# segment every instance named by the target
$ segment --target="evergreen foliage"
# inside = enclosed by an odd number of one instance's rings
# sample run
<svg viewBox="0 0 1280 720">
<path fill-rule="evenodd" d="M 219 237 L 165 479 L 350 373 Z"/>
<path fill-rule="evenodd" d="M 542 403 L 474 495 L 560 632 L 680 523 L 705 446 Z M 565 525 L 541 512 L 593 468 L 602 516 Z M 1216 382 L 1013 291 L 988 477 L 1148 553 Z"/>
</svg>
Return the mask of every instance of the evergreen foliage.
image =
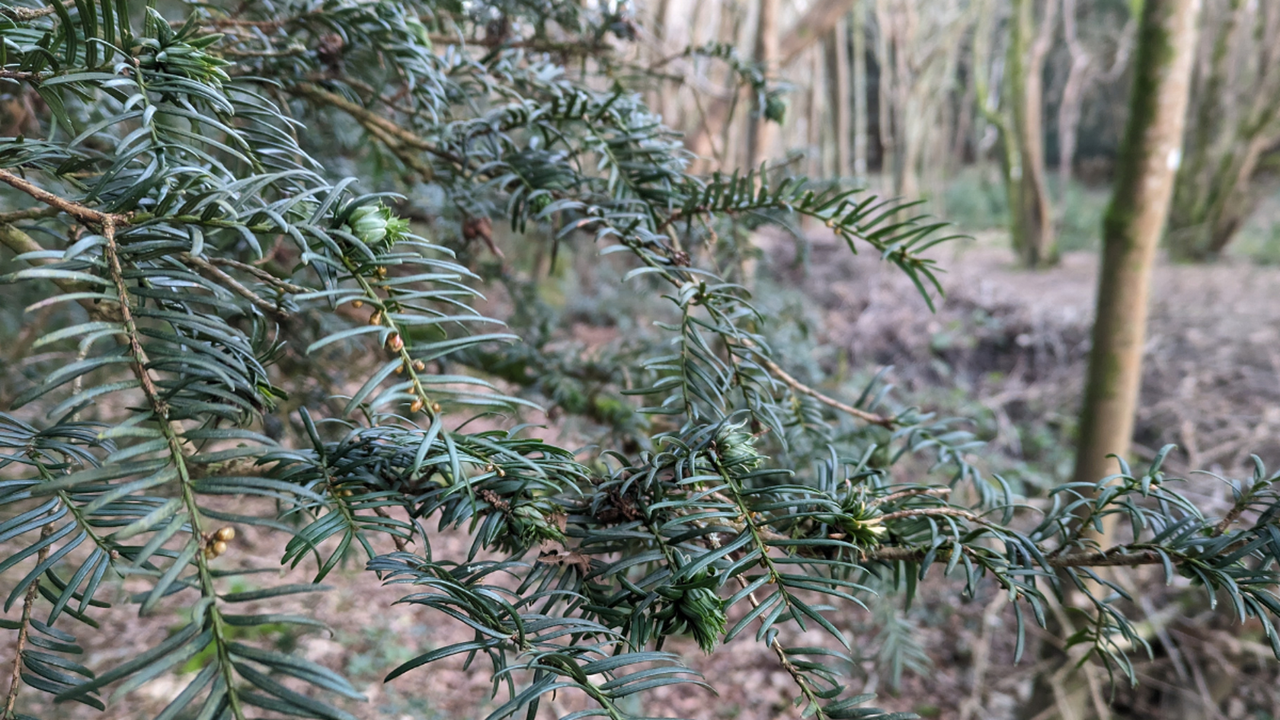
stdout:
<svg viewBox="0 0 1280 720">
<path fill-rule="evenodd" d="M 791 353 L 745 289 L 714 268 L 736 252 L 732 228 L 810 217 L 908 273 L 928 299 L 937 269 L 922 253 L 946 237 L 898 203 L 767 174 L 693 177 L 678 140 L 643 104 L 615 47 L 636 33 L 625 10 L 587 10 L 570 3 L 353 0 L 157 3 L 80 0 L 0 9 L 4 92 L 31 112 L 0 145 L 3 322 L 16 364 L 0 384 L 0 539 L 16 550 L 0 562 L 20 639 L 19 686 L 97 707 L 196 659 L 199 671 L 159 717 L 242 718 L 268 713 L 342 719 L 359 693 L 338 673 L 271 646 L 273 629 L 325 620 L 273 611 L 274 599 L 314 591 L 346 559 L 365 564 L 368 581 L 405 585 L 404 603 L 424 606 L 475 631 L 468 641 L 430 651 L 387 671 L 389 680 L 454 655 L 491 669 L 498 718 L 533 714 L 552 692 L 580 691 L 592 707 L 568 717 L 630 717 L 624 697 L 674 683 L 710 686 L 663 643 L 687 634 L 708 654 L 738 637 L 766 644 L 794 680 L 797 705 L 819 718 L 886 717 L 840 679 L 864 639 L 846 637 L 833 620 L 835 607 L 862 607 L 875 588 L 913 587 L 932 571 L 999 585 L 1013 602 L 1018 640 L 1068 585 L 1082 592 L 1089 620 L 1071 640 L 1121 672 L 1145 642 L 1124 613 L 1125 592 L 1093 568 L 1150 564 L 1197 582 L 1239 617 L 1259 620 L 1277 652 L 1280 485 L 1263 470 L 1232 485 L 1238 502 L 1227 518 L 1206 517 L 1153 466 L 1056 491 L 1049 506 L 1031 510 L 964 459 L 978 445 L 953 422 L 894 405 L 881 378 L 848 404 L 807 386 L 782 367 Z M 662 340 L 597 362 L 555 350 L 529 287 L 464 261 L 503 224 L 527 243 L 592 243 L 630 266 L 619 291 L 665 302 Z M 159 645 L 111 667 L 83 667 L 77 638 L 115 630 L 98 622 L 101 588 L 119 576 L 144 589 L 132 597 L 142 617 L 179 602 L 188 620 Z M 281 564 L 314 569 L 314 584 L 266 584 L 219 564 L 246 525 L 289 535 Z M 519 421 L 539 402 L 601 426 L 599 447 L 576 453 L 531 437 Z M 482 315 L 481 287 L 504 282 L 517 303 L 507 319 Z M 1125 519 L 1133 539 L 1100 549 L 1088 533 L 1108 515 Z M 433 554 L 432 534 L 449 528 L 474 539 L 465 558 Z M 825 630 L 828 647 L 792 647 L 793 628 Z M 931 462 L 931 477 L 894 474 L 911 457 Z M 758 72 L 740 71 L 752 91 L 769 93 Z M 691 50 L 741 64 L 730 52 Z M 260 643 L 238 631 L 261 625 Z"/>
</svg>

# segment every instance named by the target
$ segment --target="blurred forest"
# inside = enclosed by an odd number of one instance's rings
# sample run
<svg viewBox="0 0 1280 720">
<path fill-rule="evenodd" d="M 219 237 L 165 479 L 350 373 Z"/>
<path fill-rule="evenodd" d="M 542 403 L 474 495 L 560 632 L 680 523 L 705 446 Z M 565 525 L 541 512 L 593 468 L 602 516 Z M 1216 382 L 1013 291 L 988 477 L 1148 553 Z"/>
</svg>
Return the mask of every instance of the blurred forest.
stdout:
<svg viewBox="0 0 1280 720">
<path fill-rule="evenodd" d="M 1139 2 L 1122 0 L 840 0 L 728 2 L 717 0 L 657 0 L 637 6 L 638 57 L 633 59 L 651 85 L 649 98 L 667 123 L 683 131 L 705 169 L 744 170 L 765 161 L 814 177 L 836 178 L 886 194 L 928 200 L 928 210 L 972 232 L 1008 226 L 1024 265 L 1050 265 L 1059 252 L 1096 247 L 1101 215 L 1126 120 Z M 1260 0 L 1205 0 L 1200 18 L 1191 103 L 1165 245 L 1171 258 L 1204 262 L 1230 254 L 1264 263 L 1280 262 L 1280 227 L 1277 223 L 1276 174 L 1280 142 L 1280 6 Z"/>
</svg>

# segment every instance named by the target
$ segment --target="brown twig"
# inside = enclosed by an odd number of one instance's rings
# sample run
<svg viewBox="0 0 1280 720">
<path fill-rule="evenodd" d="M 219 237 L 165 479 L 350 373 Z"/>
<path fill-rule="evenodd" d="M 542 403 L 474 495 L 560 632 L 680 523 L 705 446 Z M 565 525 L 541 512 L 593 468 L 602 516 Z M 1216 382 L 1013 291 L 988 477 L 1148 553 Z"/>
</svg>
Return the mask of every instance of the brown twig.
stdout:
<svg viewBox="0 0 1280 720">
<path fill-rule="evenodd" d="M 35 8 L 13 7 L 0 9 L 0 15 L 16 22 L 25 22 L 55 13 L 57 10 L 56 6 L 52 5 L 41 8 Z M 70 8 L 75 7 L 75 0 L 65 0 L 61 3 L 63 7 Z"/>
<path fill-rule="evenodd" d="M 969 511 L 964 509 L 951 507 L 932 507 L 928 508 L 910 508 L 886 514 L 878 517 L 881 522 L 917 517 L 938 516 L 958 517 L 976 523 L 988 526 L 994 525 Z"/>
<path fill-rule="evenodd" d="M 51 74 L 35 72 L 6 70 L 0 70 L 0 79 L 31 81 L 37 83 L 42 80 L 49 78 Z"/>
<path fill-rule="evenodd" d="M 0 181 L 5 183 L 29 195 L 40 202 L 66 213 L 85 223 L 102 226 L 109 221 L 113 226 L 127 224 L 127 219 L 122 216 L 105 213 L 66 199 L 35 185 L 21 177 L 7 170 L 0 169 Z"/>
<path fill-rule="evenodd" d="M 818 717 L 827 717 L 817 704 L 816 697 L 808 680 L 799 669 L 790 660 L 776 633 L 769 644 L 778 659 L 779 663 L 814 706 L 817 710 Z M 749 532 L 745 525 L 750 523 L 760 536 L 764 535 L 758 531 L 765 530 L 754 525 L 745 513 L 745 508 L 718 492 L 712 495 L 732 504 L 739 510 L 745 528 L 740 532 Z M 714 549 L 718 549 L 721 545 L 716 534 L 712 533 L 706 536 L 709 545 Z M 747 594 L 748 603 L 755 609 L 760 606 L 760 602 L 755 596 L 754 591 Z M 743 574 L 739 574 L 734 577 L 741 588 L 746 589 L 749 583 Z M 763 616 L 757 619 L 762 625 L 767 621 Z M 762 566 L 767 569 L 767 564 L 762 561 Z"/>
<path fill-rule="evenodd" d="M 946 487 L 936 487 L 932 488 L 919 488 L 904 490 L 872 500 L 868 503 L 870 507 L 875 507 L 879 505 L 911 497 L 920 496 L 942 497 L 950 494 L 952 488 Z"/>
<path fill-rule="evenodd" d="M 183 254 L 182 259 L 203 271 L 232 291 L 248 300 L 254 305 L 268 313 L 280 317 L 287 317 L 288 313 L 278 305 L 270 302 L 258 295 L 231 276 L 217 267 L 206 259 L 188 254 Z"/>
<path fill-rule="evenodd" d="M 252 275 L 260 281 L 289 294 L 304 294 L 312 290 L 309 288 L 291 283 L 268 272 L 256 266 L 228 258 L 215 257 L 206 259 L 209 264 L 220 266 L 231 267 Z"/>
<path fill-rule="evenodd" d="M 21 686 L 21 673 L 23 654 L 28 638 L 32 611 L 39 589 L 39 577 L 35 577 L 31 582 L 25 593 L 18 636 L 15 647 L 14 663 L 11 675 L 11 681 L 0 720 L 12 717 Z M 50 549 L 46 546 L 37 553 L 37 565 L 44 563 Z M 52 533 L 53 522 L 43 526 L 40 536 L 42 540 L 46 538 Z"/>
<path fill-rule="evenodd" d="M 403 128 L 394 122 L 360 105 L 310 83 L 302 83 L 289 87 L 290 91 L 307 98 L 330 105 L 350 115 L 367 128 L 374 127 L 386 135 L 410 147 L 438 156 L 460 167 L 465 164 L 461 158 L 438 148 L 433 144 Z"/>
<path fill-rule="evenodd" d="M 98 213 L 102 218 L 102 233 L 106 243 L 103 248 L 103 254 L 108 264 L 109 274 L 116 289 L 121 317 L 124 327 L 125 339 L 129 346 L 133 360 L 130 364 L 158 420 L 167 421 L 169 415 L 167 405 L 162 399 L 155 382 L 148 368 L 149 361 L 140 341 L 137 326 L 130 307 L 128 290 L 124 279 L 115 238 L 115 216 Z"/>
<path fill-rule="evenodd" d="M 752 348 L 758 361 L 768 369 L 770 373 L 797 392 L 809 396 L 826 405 L 869 423 L 891 429 L 896 426 L 897 422 L 895 418 L 888 417 L 866 411 L 830 397 L 796 379 L 773 361 L 754 348 Z"/>
<path fill-rule="evenodd" d="M 4 213 L 0 213 L 0 224 L 5 224 L 32 219 L 45 218 L 53 216 L 60 212 L 57 208 L 47 206 L 43 206 L 8 212 Z"/>
<path fill-rule="evenodd" d="M 1216 537 L 1220 536 L 1241 516 L 1248 506 L 1253 497 L 1252 492 L 1246 492 L 1233 506 L 1213 529 L 1212 536 Z"/>
<path fill-rule="evenodd" d="M 1141 550 L 1131 553 L 1123 552 L 1129 548 L 1118 546 L 1105 551 L 1067 553 L 1054 557 L 1046 557 L 1046 566 L 1054 568 L 1095 567 L 1118 567 L 1163 564 L 1162 555 L 1154 550 Z M 893 562 L 897 561 L 914 562 L 922 560 L 927 552 L 925 548 L 893 547 L 881 546 L 862 553 L 860 557 L 865 561 Z M 939 548 L 936 555 L 938 561 L 944 561 L 950 557 L 952 548 Z"/>
<path fill-rule="evenodd" d="M 8 248 L 18 255 L 40 252 L 44 250 L 33 238 L 13 225 L 0 222 L 0 245 Z M 93 319 L 107 321 L 119 321 L 118 313 L 114 312 L 109 305 L 101 304 L 91 298 L 82 298 L 78 302 Z M 63 293 L 83 292 L 89 287 L 77 282 L 55 277 L 50 279 Z M 36 258 L 29 262 L 38 267 L 56 262 L 49 258 Z"/>
</svg>

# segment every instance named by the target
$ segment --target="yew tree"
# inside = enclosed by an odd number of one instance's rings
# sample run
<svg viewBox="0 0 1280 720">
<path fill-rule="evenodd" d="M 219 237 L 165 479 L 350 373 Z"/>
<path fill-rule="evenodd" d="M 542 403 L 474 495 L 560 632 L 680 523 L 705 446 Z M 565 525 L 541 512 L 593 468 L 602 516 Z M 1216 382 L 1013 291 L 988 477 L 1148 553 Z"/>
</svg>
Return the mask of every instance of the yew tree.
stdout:
<svg viewBox="0 0 1280 720">
<path fill-rule="evenodd" d="M 784 320 L 759 308 L 738 277 L 752 229 L 806 217 L 911 276 L 929 302 L 939 290 L 927 251 L 946 236 L 893 201 L 785 176 L 785 170 L 694 177 L 680 141 L 640 100 L 644 73 L 626 60 L 638 31 L 625 3 L 290 0 L 176 2 L 76 1 L 0 8 L 4 127 L 0 129 L 0 357 L 0 563 L 6 614 L 0 624 L 16 640 L 4 717 L 51 700 L 97 706 L 184 669 L 183 684 L 159 718 L 354 717 L 361 695 L 343 675 L 273 642 L 284 627 L 312 628 L 334 618 L 288 614 L 280 607 L 335 583 L 399 584 L 404 602 L 377 615 L 413 610 L 465 628 L 468 638 L 385 669 L 389 680 L 463 658 L 493 679 L 492 719 L 551 711 L 550 695 L 578 698 L 569 718 L 631 716 L 629 696 L 676 683 L 715 688 L 685 663 L 687 652 L 720 653 L 728 643 L 762 643 L 791 678 L 798 709 L 820 718 L 882 717 L 844 676 L 866 641 L 838 626 L 879 589 L 950 575 L 957 594 L 995 587 L 1008 594 L 1019 653 L 1027 621 L 1040 623 L 1067 584 L 1080 588 L 1088 621 L 1069 641 L 1122 675 L 1147 643 L 1125 614 L 1129 600 L 1095 568 L 1151 565 L 1202 586 L 1230 614 L 1260 622 L 1276 651 L 1280 494 L 1265 470 L 1229 483 L 1236 503 L 1224 517 L 1206 517 L 1155 464 L 1058 488 L 1046 502 L 1027 503 L 968 461 L 979 445 L 955 423 L 902 404 L 879 376 L 859 397 L 813 373 Z M 596 353 L 561 341 L 565 320 L 543 312 L 545 285 L 511 268 L 528 248 L 548 265 L 567 247 L 592 260 L 620 307 L 644 307 L 651 331 Z M 103 636 L 128 647 L 106 587 L 122 588 L 144 623 L 168 623 L 164 641 L 88 668 L 79 644 Z M 236 541 L 250 531 L 277 537 L 280 556 L 237 563 Z M 569 450 L 550 441 L 573 422 L 592 444 Z M 1118 519 L 1117 544 L 1100 547 L 1089 530 Z M 275 581 L 279 566 L 307 570 L 310 583 Z M 826 645 L 796 645 L 803 629 L 825 631 Z M 444 536 L 469 538 L 457 556 L 440 551 Z M 689 49 L 739 64 L 732 48 Z"/>
</svg>

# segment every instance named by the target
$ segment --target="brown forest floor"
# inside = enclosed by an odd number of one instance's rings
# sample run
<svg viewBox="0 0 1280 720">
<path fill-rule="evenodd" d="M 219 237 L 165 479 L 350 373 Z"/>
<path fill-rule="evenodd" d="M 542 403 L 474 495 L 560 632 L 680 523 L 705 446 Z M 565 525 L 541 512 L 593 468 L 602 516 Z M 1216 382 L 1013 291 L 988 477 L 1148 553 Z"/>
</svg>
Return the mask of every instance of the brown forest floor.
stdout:
<svg viewBox="0 0 1280 720">
<path fill-rule="evenodd" d="M 913 402 L 984 414 L 997 456 L 992 467 L 1018 472 L 1020 467 L 1050 468 L 1049 474 L 1069 468 L 1069 448 L 1060 438 L 1068 433 L 1079 394 L 1091 312 L 1096 257 L 1088 254 L 1069 254 L 1057 269 L 1031 274 L 1011 268 L 1009 253 L 985 241 L 965 243 L 942 253 L 948 297 L 937 314 L 930 314 L 907 281 L 871 257 L 847 258 L 847 250 L 817 239 L 806 271 L 788 270 L 789 281 L 805 288 L 824 315 L 825 339 L 846 350 L 853 368 L 895 364 L 894 379 Z M 1160 266 L 1157 273 L 1139 428 L 1140 454 L 1174 441 L 1188 449 L 1173 458 L 1174 465 L 1241 473 L 1251 451 L 1280 464 L 1280 269 L 1229 265 L 1202 267 Z M 290 601 L 333 626 L 333 635 L 309 634 L 289 640 L 306 656 L 348 674 L 370 702 L 346 707 L 361 718 L 384 720 L 485 717 L 487 673 L 448 662 L 410 673 L 386 686 L 379 680 L 389 669 L 421 652 L 468 637 L 461 625 L 413 607 L 392 604 L 405 591 L 347 582 L 360 571 L 353 567 L 339 570 L 327 581 L 335 590 Z M 989 590 L 974 602 L 960 603 L 950 582 L 928 585 L 908 616 L 918 627 L 932 667 L 919 674 L 907 671 L 897 692 L 888 691 L 890 676 L 872 660 L 878 646 L 865 612 L 852 610 L 838 618 L 854 640 L 854 654 L 869 658 L 853 669 L 852 686 L 881 691 L 881 707 L 916 711 L 928 718 L 1012 718 L 1017 701 L 1029 691 L 1033 661 L 1013 665 L 1012 615 Z M 1158 616 L 1159 635 L 1179 642 L 1180 652 L 1172 657 L 1157 641 L 1158 660 L 1143 667 L 1143 691 L 1118 690 L 1116 717 L 1174 717 L 1164 711 L 1173 706 L 1205 710 L 1178 716 L 1229 719 L 1280 717 L 1277 663 L 1260 654 L 1255 629 L 1209 619 L 1201 603 L 1181 599 L 1182 617 Z M 741 637 L 727 650 L 706 658 L 689 645 L 676 646 L 721 689 L 719 698 L 689 689 L 665 688 L 646 697 L 645 714 L 752 720 L 796 716 L 789 706 L 794 690 L 768 650 Z M 121 603 L 100 618 L 114 632 L 87 643 L 84 664 L 101 669 L 157 643 L 174 622 L 137 619 L 132 608 Z M 112 704 L 104 715 L 81 707 L 49 707 L 28 690 L 19 706 L 43 718 L 147 718 L 183 687 L 184 676 L 165 677 Z M 280 555 L 283 540 L 249 529 L 220 563 L 269 568 Z M 1224 496 L 1216 481 L 1202 477 L 1194 482 L 1195 493 L 1211 506 Z M 437 553 L 463 555 L 462 538 L 441 536 Z M 0 656 L 6 676 L 14 633 L 5 630 Z M 774 252 L 783 265 L 790 263 L 791 246 L 778 239 Z M 562 695 L 550 709 L 575 708 L 576 699 Z M 292 580 L 308 579 L 301 568 L 284 576 Z M 126 587 L 112 589 L 122 600 Z"/>
</svg>

